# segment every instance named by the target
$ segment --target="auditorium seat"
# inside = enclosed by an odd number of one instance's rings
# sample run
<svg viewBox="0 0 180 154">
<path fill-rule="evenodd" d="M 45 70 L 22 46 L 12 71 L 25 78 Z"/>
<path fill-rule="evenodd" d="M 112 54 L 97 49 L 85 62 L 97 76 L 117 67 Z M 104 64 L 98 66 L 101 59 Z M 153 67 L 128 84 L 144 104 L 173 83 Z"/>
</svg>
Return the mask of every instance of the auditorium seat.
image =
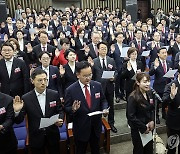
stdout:
<svg viewBox="0 0 180 154">
<path fill-rule="evenodd" d="M 18 154 L 24 154 L 27 149 L 26 148 L 27 143 L 26 145 L 27 141 L 26 143 L 27 139 L 26 141 L 27 138 L 27 132 L 25 120 L 21 123 L 19 124 L 14 124 L 13 126 L 14 130 L 18 143 Z"/>
<path fill-rule="evenodd" d="M 63 127 L 59 127 L 60 137 L 60 153 L 65 154 L 67 154 L 68 150 L 68 144 L 67 131 L 66 122 L 64 122 L 62 126 Z"/>
<path fill-rule="evenodd" d="M 110 129 L 111 129 L 108 123 L 105 118 L 102 118 L 102 130 L 100 138 L 100 148 L 103 148 L 106 153 L 110 153 Z M 75 154 L 75 145 L 73 133 L 72 129 L 68 129 L 68 133 L 69 141 L 70 148 L 69 151 L 70 149 L 70 154 Z"/>
</svg>

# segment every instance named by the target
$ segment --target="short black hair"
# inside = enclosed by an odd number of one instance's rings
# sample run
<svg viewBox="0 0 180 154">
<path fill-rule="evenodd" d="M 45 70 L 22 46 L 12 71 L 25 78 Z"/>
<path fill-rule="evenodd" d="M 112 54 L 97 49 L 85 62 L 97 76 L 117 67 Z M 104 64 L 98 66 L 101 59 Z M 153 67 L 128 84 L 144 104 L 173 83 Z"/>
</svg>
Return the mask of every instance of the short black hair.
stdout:
<svg viewBox="0 0 180 154">
<path fill-rule="evenodd" d="M 166 49 L 166 51 L 167 51 L 166 47 L 162 47 L 158 49 L 157 52 L 158 53 L 160 53 L 161 50 Z"/>
<path fill-rule="evenodd" d="M 8 41 L 7 41 L 2 44 L 1 49 L 1 51 L 3 47 L 6 46 L 10 46 L 14 51 L 14 48 L 12 44 Z"/>
<path fill-rule="evenodd" d="M 82 69 L 88 68 L 91 67 L 90 63 L 89 63 L 86 61 L 82 61 L 77 63 L 76 64 L 76 72 L 79 73 L 80 73 Z"/>
<path fill-rule="evenodd" d="M 70 44 L 70 42 L 68 38 L 65 38 L 60 40 L 60 45 L 62 46 L 64 43 L 69 44 Z"/>
<path fill-rule="evenodd" d="M 115 37 L 118 37 L 119 35 L 123 35 L 124 38 L 124 34 L 121 32 L 119 32 L 115 34 Z"/>
<path fill-rule="evenodd" d="M 18 32 L 21 32 L 24 36 L 24 32 L 21 30 L 17 30 L 16 32 L 16 36 Z"/>
<path fill-rule="evenodd" d="M 74 49 L 70 48 L 66 50 L 64 54 L 64 57 L 67 61 L 67 56 L 68 56 L 70 52 L 72 52 L 76 54 L 76 51 Z"/>
<path fill-rule="evenodd" d="M 97 44 L 97 48 L 99 49 L 100 45 L 103 44 L 107 46 L 108 46 L 106 41 L 102 41 Z"/>
<path fill-rule="evenodd" d="M 47 74 L 45 70 L 44 72 L 44 70 L 40 68 L 36 68 L 31 74 L 31 79 L 34 80 L 35 79 L 37 75 L 44 74 L 48 75 Z"/>
<path fill-rule="evenodd" d="M 41 58 L 44 54 L 46 54 L 50 57 L 51 57 L 50 53 L 46 51 L 42 52 L 40 52 L 38 56 L 40 60 Z"/>
</svg>

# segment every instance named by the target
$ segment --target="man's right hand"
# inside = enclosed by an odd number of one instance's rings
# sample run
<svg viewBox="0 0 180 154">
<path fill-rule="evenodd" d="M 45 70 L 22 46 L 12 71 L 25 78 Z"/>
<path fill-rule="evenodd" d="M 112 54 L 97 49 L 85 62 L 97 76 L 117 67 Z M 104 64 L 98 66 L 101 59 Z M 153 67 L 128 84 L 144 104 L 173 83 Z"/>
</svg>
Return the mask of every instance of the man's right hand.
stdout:
<svg viewBox="0 0 180 154">
<path fill-rule="evenodd" d="M 159 67 L 159 61 L 157 57 L 154 62 L 154 66 L 155 68 Z"/>
<path fill-rule="evenodd" d="M 72 106 L 72 111 L 75 112 L 80 108 L 81 101 L 75 100 Z"/>
<path fill-rule="evenodd" d="M 15 112 L 19 112 L 22 108 L 24 104 L 23 100 L 21 100 L 19 96 L 15 96 L 15 98 L 13 100 L 13 107 Z"/>
</svg>

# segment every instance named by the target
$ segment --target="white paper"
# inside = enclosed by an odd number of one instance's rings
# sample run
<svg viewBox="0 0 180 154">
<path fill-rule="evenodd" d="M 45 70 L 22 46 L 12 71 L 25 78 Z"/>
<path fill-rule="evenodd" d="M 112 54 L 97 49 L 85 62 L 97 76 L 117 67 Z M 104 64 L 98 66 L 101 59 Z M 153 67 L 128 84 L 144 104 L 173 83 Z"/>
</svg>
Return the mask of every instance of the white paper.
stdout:
<svg viewBox="0 0 180 154">
<path fill-rule="evenodd" d="M 151 130 L 148 134 L 141 134 L 139 131 L 140 136 L 143 146 L 143 147 L 153 139 L 152 132 Z"/>
<path fill-rule="evenodd" d="M 69 36 L 70 35 L 70 31 L 66 31 L 68 32 L 65 32 L 66 36 Z"/>
<path fill-rule="evenodd" d="M 146 51 L 143 51 L 143 52 L 141 56 L 145 56 L 145 57 L 149 56 L 150 52 L 150 50 Z"/>
<path fill-rule="evenodd" d="M 47 31 L 47 32 L 50 36 L 52 33 L 52 31 Z"/>
<path fill-rule="evenodd" d="M 173 70 L 169 70 L 163 77 L 169 78 L 173 78 L 175 73 L 177 72 L 177 69 Z"/>
<path fill-rule="evenodd" d="M 96 112 L 92 112 L 88 114 L 88 116 L 92 116 L 102 114 L 104 112 L 102 111 L 94 111 Z"/>
<path fill-rule="evenodd" d="M 36 32 L 37 31 L 33 28 L 30 28 L 29 31 L 30 34 L 35 34 Z"/>
<path fill-rule="evenodd" d="M 149 41 L 145 44 L 147 44 L 147 46 L 153 41 Z"/>
<path fill-rule="evenodd" d="M 73 127 L 73 123 L 68 123 L 68 129 L 72 129 Z"/>
<path fill-rule="evenodd" d="M 115 71 L 103 71 L 102 78 L 105 79 L 110 79 L 114 77 L 114 75 Z"/>
<path fill-rule="evenodd" d="M 122 50 L 120 57 L 127 57 L 127 51 L 128 51 L 130 47 L 123 47 Z"/>
<path fill-rule="evenodd" d="M 57 114 L 49 118 L 41 118 L 40 125 L 39 129 L 51 126 L 52 125 L 58 120 L 59 116 L 59 114 Z"/>
</svg>

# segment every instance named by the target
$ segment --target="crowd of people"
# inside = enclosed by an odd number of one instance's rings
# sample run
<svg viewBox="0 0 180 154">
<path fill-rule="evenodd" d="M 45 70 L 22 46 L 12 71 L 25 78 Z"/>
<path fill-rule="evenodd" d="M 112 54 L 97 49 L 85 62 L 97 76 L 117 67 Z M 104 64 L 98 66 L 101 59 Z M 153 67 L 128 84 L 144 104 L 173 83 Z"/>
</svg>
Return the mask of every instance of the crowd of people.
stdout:
<svg viewBox="0 0 180 154">
<path fill-rule="evenodd" d="M 99 140 L 101 129 L 101 115 L 90 117 L 87 114 L 94 111 L 102 111 L 107 118 L 112 132 L 117 133 L 114 117 L 114 97 L 117 104 L 122 100 L 127 101 L 127 114 L 128 123 L 131 128 L 131 132 L 134 149 L 133 154 L 143 154 L 148 152 L 152 154 L 152 142 L 150 142 L 143 148 L 139 133 L 150 133 L 154 128 L 154 122 L 160 124 L 159 112 L 160 100 L 158 103 L 156 113 L 156 121 L 154 121 L 154 98 L 150 90 L 150 81 L 154 80 L 153 87 L 159 96 L 163 98 L 162 109 L 162 118 L 167 119 L 168 136 L 175 134 L 180 135 L 180 127 L 178 123 L 179 115 L 180 114 L 178 100 L 179 75 L 173 82 L 171 78 L 162 77 L 171 69 L 177 69 L 180 74 L 180 11 L 178 5 L 175 10 L 171 9 L 168 14 L 164 14 L 162 9 L 158 8 L 157 13 L 152 9 L 146 21 L 142 21 L 140 11 L 138 11 L 138 19 L 134 21 L 128 13 L 124 9 L 122 13 L 118 8 L 112 12 L 107 7 L 102 9 L 98 6 L 95 10 L 88 8 L 83 10 L 75 7 L 65 8 L 65 11 L 57 10 L 50 6 L 47 9 L 41 8 L 40 13 L 27 7 L 24 11 L 19 3 L 14 18 L 8 16 L 6 22 L 0 23 L 0 45 L 1 49 L 0 62 L 0 99 L 3 101 L 0 104 L 0 150 L 6 154 L 16 153 L 17 143 L 12 127 L 13 123 L 20 123 L 24 120 L 24 116 L 27 115 L 28 119 L 29 141 L 32 154 L 43 154 L 46 146 L 50 154 L 59 154 L 59 138 L 58 127 L 63 125 L 64 119 L 64 111 L 66 114 L 66 122 L 73 122 L 73 130 L 75 138 L 76 148 L 76 154 L 84 154 L 86 150 L 88 142 L 90 143 L 92 154 L 99 154 Z M 55 124 L 49 127 L 43 129 L 39 129 L 40 119 L 44 117 L 50 117 L 59 113 L 59 118 Z M 114 73 L 112 78 L 101 78 L 105 71 Z M 175 154 L 175 149 L 169 149 L 169 154 Z M 146 51 L 150 51 L 148 55 L 142 56 Z M 171 55 L 171 59 L 168 59 L 168 55 Z"/>
</svg>

